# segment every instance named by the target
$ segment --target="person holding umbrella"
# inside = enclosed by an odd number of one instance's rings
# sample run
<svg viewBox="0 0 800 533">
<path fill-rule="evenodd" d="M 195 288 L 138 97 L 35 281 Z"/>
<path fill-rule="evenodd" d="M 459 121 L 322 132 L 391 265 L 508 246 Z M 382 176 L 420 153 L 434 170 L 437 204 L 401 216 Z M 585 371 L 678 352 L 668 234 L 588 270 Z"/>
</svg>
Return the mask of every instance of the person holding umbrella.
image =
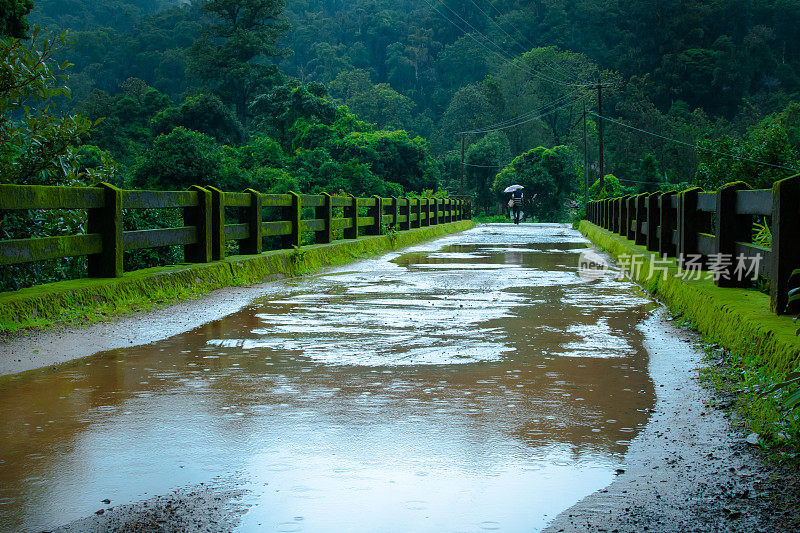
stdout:
<svg viewBox="0 0 800 533">
<path fill-rule="evenodd" d="M 522 207 L 523 197 L 523 186 L 516 184 L 508 187 L 503 191 L 506 193 L 511 193 L 511 198 L 508 204 L 512 211 L 515 224 L 519 224 L 519 221 Z"/>
</svg>

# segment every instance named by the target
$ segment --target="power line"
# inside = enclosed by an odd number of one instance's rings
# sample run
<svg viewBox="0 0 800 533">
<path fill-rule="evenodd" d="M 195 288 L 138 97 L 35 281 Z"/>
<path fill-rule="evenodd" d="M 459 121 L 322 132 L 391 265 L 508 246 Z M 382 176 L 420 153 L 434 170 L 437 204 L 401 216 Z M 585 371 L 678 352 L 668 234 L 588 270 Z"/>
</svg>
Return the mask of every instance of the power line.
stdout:
<svg viewBox="0 0 800 533">
<path fill-rule="evenodd" d="M 469 0 L 482 14 L 496 26 L 510 39 L 524 52 L 528 51 L 524 45 L 514 37 L 507 32 L 498 22 L 487 14 L 474 0 Z M 547 63 L 544 65 L 556 74 L 554 75 L 570 78 L 572 75 L 557 65 Z M 517 29 L 513 25 L 509 24 L 512 28 L 530 44 L 530 48 L 535 48 L 535 45 L 529 40 Z M 488 1 L 489 5 L 500 15 L 503 15 L 491 1 Z"/>
<path fill-rule="evenodd" d="M 799 173 L 798 169 L 791 168 L 762 161 L 743 157 L 728 153 L 702 147 L 697 145 L 658 134 L 639 128 L 635 127 L 596 113 L 589 111 L 588 113 L 626 128 L 672 142 L 725 157 L 772 167 Z"/>
<path fill-rule="evenodd" d="M 483 126 L 474 130 L 465 131 L 461 132 L 457 132 L 458 134 L 469 133 L 483 132 L 483 130 L 491 130 L 494 128 L 505 126 L 514 122 L 525 119 L 536 114 L 546 110 L 552 106 L 561 104 L 570 96 L 575 92 L 563 95 L 555 100 L 538 108 L 513 118 L 507 119 L 494 124 Z"/>
<path fill-rule="evenodd" d="M 456 132 L 459 134 L 473 134 L 486 133 L 503 130 L 523 125 L 552 114 L 566 107 L 574 104 L 574 102 L 560 103 L 575 93 L 571 93 L 563 96 L 557 100 L 536 110 L 512 119 L 507 120 L 497 124 L 484 128 L 460 132 Z M 558 105 L 555 108 L 544 111 L 554 105 Z"/>
<path fill-rule="evenodd" d="M 451 8 L 447 4 L 443 4 L 447 9 L 464 22 L 464 24 L 486 40 L 500 51 L 491 50 L 485 44 L 455 22 L 441 11 L 428 0 L 424 0 L 430 7 L 467 36 L 469 37 L 485 50 L 501 58 L 506 63 L 521 71 L 539 79 L 560 85 L 577 87 L 592 86 L 586 85 L 574 84 L 549 77 L 541 73 L 514 63 L 505 50 L 478 30 Z"/>
<path fill-rule="evenodd" d="M 478 165 L 474 164 L 464 163 L 465 166 L 473 167 L 478 168 L 502 168 L 506 167 L 510 163 L 499 165 Z"/>
<path fill-rule="evenodd" d="M 617 181 L 626 182 L 644 184 L 653 184 L 651 185 L 665 184 L 669 182 L 657 182 L 649 181 L 633 180 L 625 178 L 616 178 L 619 180 Z"/>
<path fill-rule="evenodd" d="M 499 55 L 507 62 L 525 70 L 530 74 L 541 79 L 552 83 L 564 85 L 569 85 L 569 83 L 564 81 L 549 77 L 541 73 L 534 70 L 530 70 L 525 67 L 520 67 L 514 64 L 508 54 L 503 48 L 481 32 L 465 19 L 445 2 L 443 2 L 444 7 L 446 8 L 476 33 L 499 50 L 498 56 Z"/>
</svg>

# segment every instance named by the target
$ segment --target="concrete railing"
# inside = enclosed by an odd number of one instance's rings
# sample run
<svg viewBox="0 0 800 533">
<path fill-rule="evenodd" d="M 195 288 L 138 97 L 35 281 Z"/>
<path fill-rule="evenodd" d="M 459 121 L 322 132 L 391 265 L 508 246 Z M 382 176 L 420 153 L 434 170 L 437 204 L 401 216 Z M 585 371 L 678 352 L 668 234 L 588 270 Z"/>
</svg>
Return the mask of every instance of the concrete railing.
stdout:
<svg viewBox="0 0 800 533">
<path fill-rule="evenodd" d="M 613 198 L 589 202 L 587 206 L 587 219 L 595 224 L 629 239 L 664 257 L 676 257 L 701 256 L 701 266 L 708 268 L 714 258 L 714 270 L 722 269 L 714 279 L 718 286 L 745 286 L 749 281 L 732 275 L 737 262 L 720 264 L 719 259 L 724 256 L 760 262 L 760 273 L 770 281 L 771 309 L 778 314 L 786 313 L 788 304 L 800 305 L 800 297 L 789 297 L 790 290 L 800 287 L 800 174 L 777 182 L 769 189 L 752 190 L 745 182 L 730 183 L 715 192 L 704 192 L 699 187 L 677 192 L 661 192 Z M 771 233 L 771 248 L 753 244 L 754 217 L 766 217 Z"/>
<path fill-rule="evenodd" d="M 17 210 L 66 209 L 87 211 L 86 234 L 54 237 L 5 240 L 0 241 L 0 266 L 80 256 L 88 256 L 88 276 L 93 277 L 120 277 L 123 272 L 123 254 L 127 251 L 178 245 L 183 246 L 186 262 L 203 263 L 224 258 L 227 245 L 234 240 L 240 254 L 257 254 L 264 251 L 264 237 L 279 237 L 279 244 L 274 249 L 290 248 L 301 245 L 303 232 L 313 232 L 315 243 L 330 243 L 340 234 L 345 240 L 367 235 L 380 235 L 390 231 L 402 231 L 471 218 L 471 207 L 468 201 L 445 198 L 396 198 L 340 196 L 331 195 L 265 194 L 250 189 L 244 192 L 225 192 L 213 187 L 192 186 L 188 191 L 162 191 L 122 190 L 105 182 L 93 187 L 76 187 L 0 185 L 0 210 Z M 150 210 L 154 209 L 181 209 L 183 226 L 170 228 L 123 231 L 123 223 L 127 210 Z M 239 213 L 235 221 L 226 221 L 226 211 Z M 304 212 L 313 214 L 313 218 L 303 218 Z"/>
</svg>

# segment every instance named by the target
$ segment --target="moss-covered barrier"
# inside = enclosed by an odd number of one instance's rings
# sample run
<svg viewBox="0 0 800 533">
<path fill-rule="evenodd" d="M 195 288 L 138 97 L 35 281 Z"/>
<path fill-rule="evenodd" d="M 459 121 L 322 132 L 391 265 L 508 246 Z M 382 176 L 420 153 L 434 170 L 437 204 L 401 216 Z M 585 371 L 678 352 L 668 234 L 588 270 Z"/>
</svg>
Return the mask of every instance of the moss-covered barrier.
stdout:
<svg viewBox="0 0 800 533">
<path fill-rule="evenodd" d="M 73 280 L 48 284 L 0 294 L 0 334 L 6 335 L 35 328 L 47 327 L 57 322 L 72 323 L 88 323 L 121 313 L 150 309 L 178 301 L 200 296 L 218 288 L 263 282 L 312 272 L 322 268 L 344 264 L 362 258 L 409 246 L 474 227 L 473 221 L 460 221 L 381 236 L 362 237 L 355 240 L 340 240 L 330 244 L 305 246 L 299 249 L 270 251 L 258 255 L 234 256 L 207 264 L 188 264 L 153 268 L 127 273 L 119 278 Z"/>
<path fill-rule="evenodd" d="M 800 339 L 795 334 L 795 329 L 791 317 L 774 315 L 770 310 L 770 296 L 751 289 L 721 288 L 716 286 L 708 273 L 699 280 L 684 280 L 675 276 L 679 268 L 675 259 L 664 261 L 641 246 L 586 221 L 582 221 L 578 228 L 587 238 L 617 259 L 624 254 L 639 256 L 642 265 L 631 273 L 636 281 L 660 298 L 672 311 L 692 323 L 703 335 L 742 356 L 742 363 L 752 368 L 759 368 L 779 377 L 796 368 L 800 357 Z M 658 269 L 651 271 L 650 259 L 659 258 Z M 660 269 L 667 266 L 667 276 Z"/>
</svg>

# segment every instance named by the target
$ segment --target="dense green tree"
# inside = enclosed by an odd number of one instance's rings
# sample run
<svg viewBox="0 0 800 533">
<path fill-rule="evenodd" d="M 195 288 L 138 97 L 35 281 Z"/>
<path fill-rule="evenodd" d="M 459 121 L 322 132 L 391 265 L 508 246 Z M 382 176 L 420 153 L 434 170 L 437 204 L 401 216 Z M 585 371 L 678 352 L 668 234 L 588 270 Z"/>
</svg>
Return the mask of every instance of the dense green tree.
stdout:
<svg viewBox="0 0 800 533">
<path fill-rule="evenodd" d="M 225 186 L 219 181 L 222 164 L 217 143 L 210 136 L 181 127 L 177 127 L 168 134 L 159 135 L 138 166 L 133 177 L 132 185 L 141 188 L 176 190 L 183 190 L 193 185 L 204 185 Z"/>
<path fill-rule="evenodd" d="M 278 47 L 277 42 L 288 28 L 283 12 L 284 0 L 206 0 L 202 9 L 213 18 L 213 23 L 204 26 L 202 37 L 195 42 L 190 51 L 192 71 L 212 86 L 225 101 L 233 105 L 242 124 L 247 123 L 249 105 L 253 97 L 265 88 L 265 84 L 274 79 L 275 67 L 263 63 L 267 58 L 283 56 L 289 52 Z"/>
<path fill-rule="evenodd" d="M 167 133 L 179 126 L 212 136 L 219 142 L 225 144 L 237 144 L 243 141 L 246 136 L 244 129 L 241 124 L 228 107 L 223 104 L 217 96 L 205 94 L 187 98 L 181 105 L 167 108 L 160 112 L 153 118 L 152 129 L 155 135 Z"/>
<path fill-rule="evenodd" d="M 7 36 L 21 38 L 26 37 L 29 27 L 26 17 L 33 8 L 33 0 L 0 0 L 0 36 Z"/>
<path fill-rule="evenodd" d="M 373 84 L 370 78 L 369 73 L 363 70 L 353 70 L 340 73 L 331 84 L 331 92 L 333 96 L 343 101 L 351 111 L 364 120 L 375 124 L 380 128 L 402 128 L 411 129 L 415 119 L 412 114 L 416 105 L 411 99 L 397 92 L 388 84 Z"/>
<path fill-rule="evenodd" d="M 506 198 L 502 191 L 511 184 L 519 184 L 525 187 L 524 211 L 543 221 L 560 221 L 566 217 L 569 197 L 576 187 L 576 177 L 575 155 L 572 149 L 566 146 L 557 146 L 551 149 L 537 147 L 517 157 L 496 176 L 493 186 L 493 191 L 498 198 Z"/>
<path fill-rule="evenodd" d="M 465 173 L 471 190 L 473 190 L 476 198 L 476 205 L 482 208 L 487 215 L 495 202 L 495 198 L 491 191 L 492 182 L 497 173 L 508 163 L 511 156 L 510 146 L 507 137 L 501 132 L 491 132 L 474 144 L 470 146 L 466 154 L 466 169 Z"/>
<path fill-rule="evenodd" d="M 81 137 L 87 133 L 92 125 L 90 121 L 79 116 L 59 114 L 56 108 L 58 99 L 69 96 L 69 91 L 63 84 L 65 77 L 53 59 L 58 47 L 64 45 L 64 35 L 59 39 L 42 39 L 36 29 L 29 42 L 12 37 L 0 37 L 0 182 L 23 184 L 66 184 L 77 178 L 74 157 L 74 146 L 80 144 Z"/>
</svg>

